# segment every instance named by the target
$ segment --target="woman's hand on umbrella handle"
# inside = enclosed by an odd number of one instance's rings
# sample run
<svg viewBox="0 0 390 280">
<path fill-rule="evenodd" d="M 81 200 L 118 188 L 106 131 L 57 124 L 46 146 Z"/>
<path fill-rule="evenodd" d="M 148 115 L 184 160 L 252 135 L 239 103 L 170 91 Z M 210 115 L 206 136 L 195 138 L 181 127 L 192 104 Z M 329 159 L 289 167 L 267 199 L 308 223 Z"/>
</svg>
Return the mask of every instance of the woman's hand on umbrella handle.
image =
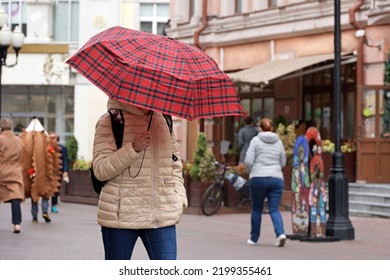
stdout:
<svg viewBox="0 0 390 280">
<path fill-rule="evenodd" d="M 151 142 L 151 136 L 150 131 L 144 131 L 137 136 L 133 143 L 133 147 L 136 152 L 139 152 L 145 149 Z"/>
</svg>

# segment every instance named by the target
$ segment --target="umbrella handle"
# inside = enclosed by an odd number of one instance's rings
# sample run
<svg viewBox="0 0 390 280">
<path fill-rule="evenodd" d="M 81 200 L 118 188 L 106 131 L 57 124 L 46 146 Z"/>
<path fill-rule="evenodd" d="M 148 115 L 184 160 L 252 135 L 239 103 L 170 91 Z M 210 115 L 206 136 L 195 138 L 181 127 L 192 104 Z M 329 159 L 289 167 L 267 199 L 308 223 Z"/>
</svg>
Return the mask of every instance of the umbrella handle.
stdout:
<svg viewBox="0 0 390 280">
<path fill-rule="evenodd" d="M 149 131 L 151 124 L 152 119 L 154 111 L 151 111 L 150 117 L 147 129 Z"/>
</svg>

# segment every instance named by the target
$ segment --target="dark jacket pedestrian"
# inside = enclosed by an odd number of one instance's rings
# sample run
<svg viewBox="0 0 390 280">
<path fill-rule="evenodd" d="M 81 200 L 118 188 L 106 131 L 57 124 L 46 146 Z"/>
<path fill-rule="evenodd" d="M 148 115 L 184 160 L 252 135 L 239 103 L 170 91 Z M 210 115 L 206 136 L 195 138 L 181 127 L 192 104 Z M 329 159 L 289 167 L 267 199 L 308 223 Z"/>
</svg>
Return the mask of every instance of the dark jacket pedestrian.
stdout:
<svg viewBox="0 0 390 280">
<path fill-rule="evenodd" d="M 60 158 L 61 162 L 60 177 L 60 188 L 61 188 L 64 182 L 65 183 L 69 183 L 68 164 L 67 147 L 59 143 L 59 136 L 54 131 L 50 131 L 52 132 L 49 132 L 49 138 L 56 141 L 60 150 L 61 155 Z M 59 200 L 60 193 L 60 189 L 59 189 L 51 198 L 51 212 L 54 213 L 58 213 L 58 209 L 57 207 Z"/>
<path fill-rule="evenodd" d="M 238 141 L 240 152 L 239 163 L 244 163 L 246 153 L 249 146 L 249 144 L 253 137 L 254 137 L 258 134 L 258 130 L 253 126 L 252 122 L 252 118 L 248 116 L 244 118 L 244 120 L 245 126 L 240 129 L 238 135 Z"/>
<path fill-rule="evenodd" d="M 8 118 L 4 118 L 0 120 L 1 133 L 0 136 L 0 202 L 11 202 L 12 218 L 12 223 L 14 226 L 14 233 L 20 233 L 20 226 L 22 219 L 20 203 L 25 200 L 22 170 L 20 160 L 22 152 L 22 142 L 20 138 L 15 135 L 11 129 L 12 127 L 12 120 Z"/>
<path fill-rule="evenodd" d="M 260 237 L 262 215 L 265 198 L 268 202 L 268 211 L 273 223 L 276 240 L 275 246 L 279 247 L 283 247 L 286 240 L 286 236 L 284 230 L 283 220 L 279 210 L 279 206 L 284 187 L 284 180 L 282 170 L 286 163 L 286 159 L 285 150 L 282 142 L 279 138 L 277 134 L 273 132 L 273 122 L 269 119 L 265 118 L 260 121 L 261 132 L 251 140 L 245 159 L 245 163 L 249 171 L 250 189 L 252 205 L 251 216 L 251 228 L 250 237 L 246 243 L 250 245 L 255 245 L 258 241 Z"/>
</svg>

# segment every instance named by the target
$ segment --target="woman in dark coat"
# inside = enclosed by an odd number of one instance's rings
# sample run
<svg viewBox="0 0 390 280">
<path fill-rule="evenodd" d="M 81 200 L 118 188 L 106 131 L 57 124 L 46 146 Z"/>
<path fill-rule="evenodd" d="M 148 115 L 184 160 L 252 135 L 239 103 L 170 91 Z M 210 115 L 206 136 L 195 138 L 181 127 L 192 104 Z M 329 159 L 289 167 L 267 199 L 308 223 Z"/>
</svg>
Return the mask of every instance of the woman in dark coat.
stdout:
<svg viewBox="0 0 390 280">
<path fill-rule="evenodd" d="M 12 218 L 12 222 L 14 226 L 14 233 L 20 233 L 20 225 L 22 220 L 20 203 L 25 200 L 24 193 L 22 170 L 20 160 L 22 149 L 22 140 L 14 134 L 11 129 L 12 127 L 12 120 L 8 118 L 4 118 L 0 120 L 1 135 L 0 133 L 0 202 L 11 202 Z"/>
</svg>

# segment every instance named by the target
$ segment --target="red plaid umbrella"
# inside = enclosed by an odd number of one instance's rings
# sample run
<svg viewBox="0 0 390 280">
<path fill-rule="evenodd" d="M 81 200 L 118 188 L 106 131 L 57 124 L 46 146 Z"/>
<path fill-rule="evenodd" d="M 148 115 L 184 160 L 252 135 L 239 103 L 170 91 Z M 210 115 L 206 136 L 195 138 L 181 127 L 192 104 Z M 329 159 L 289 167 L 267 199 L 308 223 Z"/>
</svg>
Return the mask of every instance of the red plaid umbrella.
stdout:
<svg viewBox="0 0 390 280">
<path fill-rule="evenodd" d="M 231 115 L 244 115 L 239 98 L 229 77 L 219 69 L 215 61 L 205 53 L 193 46 L 165 36 L 137 31 L 117 26 L 106 30 L 94 36 L 66 62 L 95 85 L 107 94 L 110 98 L 137 106 L 191 120 Z"/>
</svg>

